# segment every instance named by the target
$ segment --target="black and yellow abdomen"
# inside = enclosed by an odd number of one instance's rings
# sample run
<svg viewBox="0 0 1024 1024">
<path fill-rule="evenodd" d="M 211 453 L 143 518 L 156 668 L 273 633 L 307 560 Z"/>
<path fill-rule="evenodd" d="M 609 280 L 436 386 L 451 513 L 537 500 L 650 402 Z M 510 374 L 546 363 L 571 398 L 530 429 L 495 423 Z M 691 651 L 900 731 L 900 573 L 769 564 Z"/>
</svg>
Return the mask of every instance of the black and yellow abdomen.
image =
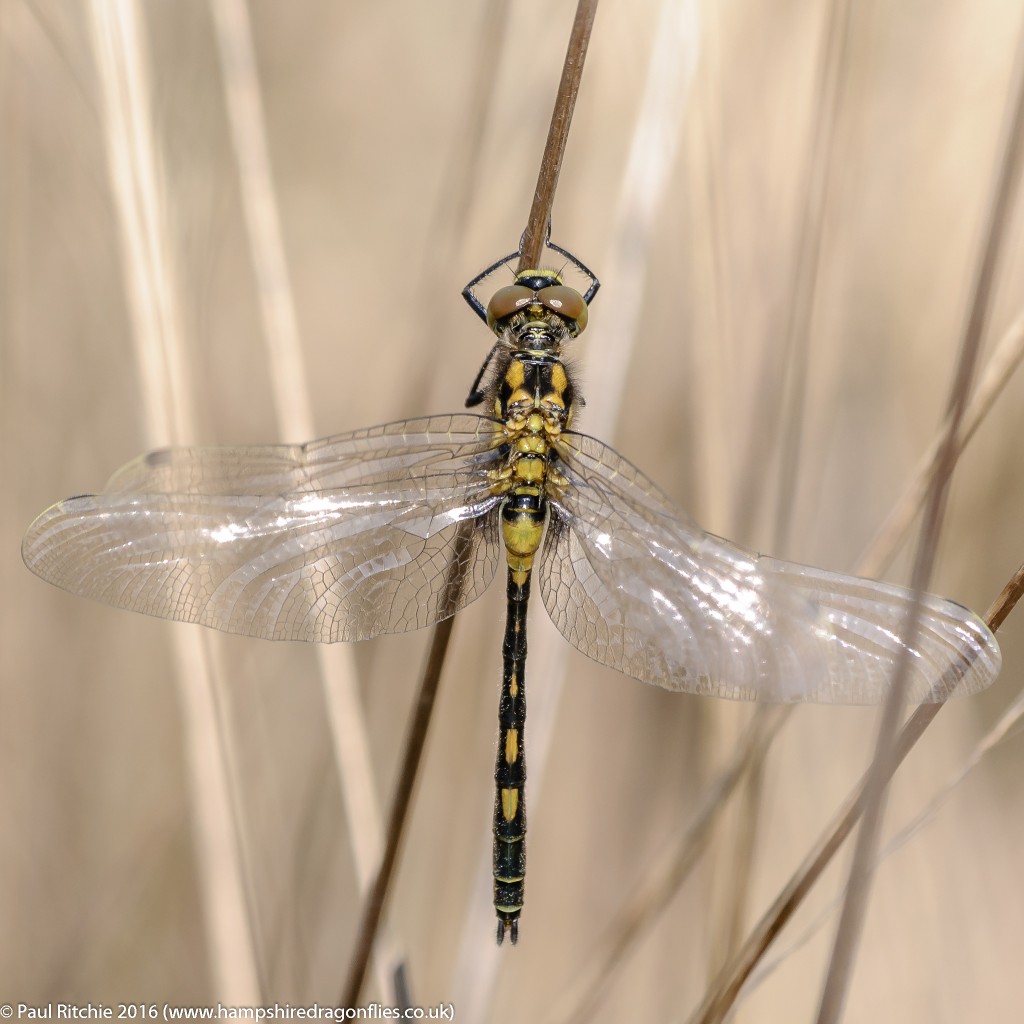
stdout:
<svg viewBox="0 0 1024 1024">
<path fill-rule="evenodd" d="M 496 791 L 494 813 L 494 901 L 498 919 L 498 942 L 502 941 L 507 927 L 513 943 L 517 940 L 519 914 L 524 900 L 526 814 L 525 805 L 525 752 L 524 733 L 526 704 L 525 671 L 527 652 L 526 623 L 533 559 L 542 539 L 546 513 L 544 493 L 535 486 L 523 484 L 515 488 L 506 498 L 502 507 L 502 528 L 507 551 L 508 567 L 506 628 L 503 645 L 503 673 L 499 712 L 499 735 L 495 774 Z"/>
</svg>

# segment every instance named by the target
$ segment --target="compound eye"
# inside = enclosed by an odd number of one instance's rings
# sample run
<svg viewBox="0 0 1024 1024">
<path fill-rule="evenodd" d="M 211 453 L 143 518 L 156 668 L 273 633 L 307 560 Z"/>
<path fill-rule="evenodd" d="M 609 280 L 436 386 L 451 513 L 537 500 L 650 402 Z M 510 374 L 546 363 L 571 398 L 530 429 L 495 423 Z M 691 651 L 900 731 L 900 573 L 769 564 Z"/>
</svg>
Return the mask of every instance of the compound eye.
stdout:
<svg viewBox="0 0 1024 1024">
<path fill-rule="evenodd" d="M 588 320 L 588 308 L 582 295 L 576 290 L 570 287 L 562 285 L 554 285 L 543 289 L 538 294 L 538 299 L 545 307 L 571 323 L 574 327 L 574 333 L 579 334 L 585 327 Z"/>
<path fill-rule="evenodd" d="M 535 302 L 535 292 L 530 288 L 520 285 L 510 285 L 500 289 L 492 296 L 487 306 L 487 324 L 493 331 L 499 322 L 512 315 L 522 308 Z"/>
</svg>

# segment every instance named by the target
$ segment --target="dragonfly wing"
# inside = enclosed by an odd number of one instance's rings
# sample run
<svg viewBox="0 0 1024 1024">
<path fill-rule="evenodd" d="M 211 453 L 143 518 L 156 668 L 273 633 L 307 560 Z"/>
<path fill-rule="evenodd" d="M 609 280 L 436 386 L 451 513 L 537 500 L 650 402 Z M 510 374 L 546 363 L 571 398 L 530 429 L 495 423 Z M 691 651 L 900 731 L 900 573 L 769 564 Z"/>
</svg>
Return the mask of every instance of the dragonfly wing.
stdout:
<svg viewBox="0 0 1024 1024">
<path fill-rule="evenodd" d="M 401 422 L 298 446 L 169 449 L 139 458 L 117 473 L 103 493 L 67 499 L 48 509 L 31 526 L 22 545 L 26 565 L 43 578 L 70 591 L 128 609 L 258 637 L 329 642 L 418 629 L 449 616 L 482 594 L 496 572 L 500 544 L 488 471 L 498 459 L 494 421 L 465 415 Z"/>
<path fill-rule="evenodd" d="M 739 699 L 857 704 L 880 703 L 890 686 L 912 593 L 905 588 L 789 563 L 750 552 L 698 528 L 631 464 L 601 443 L 584 435 L 567 434 L 560 443 L 559 471 L 566 480 L 551 498 L 552 514 L 539 574 L 544 604 L 561 633 L 585 655 L 636 678 L 673 690 Z M 993 635 L 978 617 L 957 603 L 928 595 L 925 599 L 920 630 L 910 650 L 909 700 L 923 702 L 974 692 L 990 684 L 999 672 L 1000 653 Z"/>
<path fill-rule="evenodd" d="M 400 421 L 324 438 L 299 445 L 268 445 L 232 447 L 166 448 L 144 454 L 119 469 L 104 488 L 105 493 L 146 493 L 223 494 L 229 481 L 232 494 L 260 495 L 330 490 L 358 484 L 380 483 L 413 476 L 422 469 L 438 473 L 469 468 L 477 461 L 486 466 L 495 459 L 494 442 L 503 439 L 497 421 L 470 414 L 457 414 Z"/>
</svg>

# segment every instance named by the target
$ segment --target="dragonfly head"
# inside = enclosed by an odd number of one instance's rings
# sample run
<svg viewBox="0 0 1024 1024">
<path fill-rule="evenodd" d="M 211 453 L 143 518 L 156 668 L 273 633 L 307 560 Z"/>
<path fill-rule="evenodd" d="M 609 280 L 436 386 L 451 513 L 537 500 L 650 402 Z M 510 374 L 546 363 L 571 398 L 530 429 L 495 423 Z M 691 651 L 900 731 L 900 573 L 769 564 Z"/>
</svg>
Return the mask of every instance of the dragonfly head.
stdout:
<svg viewBox="0 0 1024 1024">
<path fill-rule="evenodd" d="M 574 338 L 587 326 L 588 308 L 583 295 L 572 287 L 565 285 L 557 271 L 541 269 L 528 269 L 517 274 L 515 284 L 501 288 L 492 297 L 487 306 L 487 324 L 500 337 L 508 330 L 517 336 L 542 333 L 558 339 Z"/>
</svg>

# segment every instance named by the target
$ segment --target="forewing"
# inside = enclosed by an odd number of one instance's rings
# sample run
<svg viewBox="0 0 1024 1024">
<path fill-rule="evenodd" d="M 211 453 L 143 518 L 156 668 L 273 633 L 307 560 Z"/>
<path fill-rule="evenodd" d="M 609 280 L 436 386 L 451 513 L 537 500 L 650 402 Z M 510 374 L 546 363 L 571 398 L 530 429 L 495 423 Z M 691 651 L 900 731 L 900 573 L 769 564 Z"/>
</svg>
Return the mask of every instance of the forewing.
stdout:
<svg viewBox="0 0 1024 1024">
<path fill-rule="evenodd" d="M 359 484 L 380 484 L 412 477 L 421 472 L 464 471 L 478 462 L 485 466 L 495 459 L 494 444 L 501 426 L 493 420 L 468 414 L 417 418 L 376 426 L 296 445 L 268 445 L 232 447 L 168 448 L 146 453 L 122 466 L 111 478 L 103 493 L 223 494 L 227 485 L 234 495 L 262 495 L 334 490 Z"/>
<path fill-rule="evenodd" d="M 567 434 L 560 443 L 559 469 L 565 481 L 552 494 L 552 513 L 539 572 L 544 604 L 561 633 L 586 656 L 634 677 L 672 690 L 742 699 L 858 704 L 879 703 L 890 686 L 912 593 L 908 589 L 760 556 L 703 531 L 678 510 L 636 468 L 600 442 L 583 435 Z M 1000 669 L 1000 653 L 993 635 L 975 614 L 950 600 L 927 596 L 920 629 L 910 652 L 909 701 L 924 702 L 974 692 L 990 684 Z"/>
<path fill-rule="evenodd" d="M 449 616 L 481 595 L 494 576 L 500 546 L 494 511 L 500 499 L 492 494 L 487 472 L 498 458 L 494 421 L 463 415 L 404 421 L 297 446 L 165 449 L 138 458 L 116 473 L 103 493 L 70 498 L 51 507 L 31 525 L 22 546 L 25 563 L 41 577 L 65 589 L 127 609 L 264 638 L 333 642 L 417 629 Z"/>
</svg>

